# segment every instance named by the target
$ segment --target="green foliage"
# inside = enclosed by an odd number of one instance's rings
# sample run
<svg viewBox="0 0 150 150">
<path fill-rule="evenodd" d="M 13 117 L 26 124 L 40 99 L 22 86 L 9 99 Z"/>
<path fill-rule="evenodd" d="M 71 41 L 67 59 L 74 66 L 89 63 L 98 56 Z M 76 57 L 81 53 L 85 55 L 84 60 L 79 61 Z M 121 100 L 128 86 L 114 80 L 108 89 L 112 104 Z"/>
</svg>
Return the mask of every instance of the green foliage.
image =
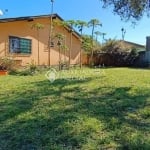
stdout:
<svg viewBox="0 0 150 150">
<path fill-rule="evenodd" d="M 32 59 L 30 63 L 29 62 L 25 68 L 22 68 L 10 71 L 9 75 L 10 73 L 10 75 L 23 76 L 28 76 L 33 75 L 37 72 L 35 71 L 39 71 L 36 64 L 34 60 Z"/>
<path fill-rule="evenodd" d="M 112 53 L 124 51 L 121 47 L 120 43 L 118 42 L 120 41 L 114 40 L 110 40 L 112 39 L 109 40 L 105 43 L 103 45 L 101 48 L 101 49 L 103 52 Z"/>
<path fill-rule="evenodd" d="M 36 71 L 37 67 L 37 66 L 34 60 L 32 59 L 30 63 L 28 63 L 28 65 L 30 72 L 34 73 Z"/>
<path fill-rule="evenodd" d="M 6 70 L 10 71 L 14 69 L 15 67 L 15 62 L 13 58 L 11 57 L 0 57 L 0 70 Z"/>
<path fill-rule="evenodd" d="M 77 27 L 78 28 L 81 35 L 82 36 L 84 26 L 85 27 L 87 27 L 88 23 L 84 21 L 80 20 L 77 20 L 76 23 L 75 27 Z"/>
<path fill-rule="evenodd" d="M 34 29 L 39 30 L 44 28 L 44 25 L 39 23 L 34 23 L 36 24 L 32 24 L 31 28 Z"/>
<path fill-rule="evenodd" d="M 116 1 L 112 0 L 99 0 L 102 1 L 104 3 L 103 7 L 106 8 L 104 7 L 109 7 L 113 6 L 113 11 L 114 13 L 119 15 L 121 18 L 122 19 L 126 20 L 125 21 L 129 20 L 133 21 L 133 22 L 138 20 L 142 18 L 141 17 L 145 14 L 145 11 L 149 17 L 150 3 L 150 1 L 148 0 L 114 0 Z"/>
<path fill-rule="evenodd" d="M 69 65 L 69 62 L 66 60 L 61 60 L 59 63 L 60 67 L 59 65 L 60 69 L 61 70 L 68 69 Z"/>
<path fill-rule="evenodd" d="M 27 64 L 27 67 L 14 70 L 10 71 L 9 73 L 10 75 L 23 76 L 29 76 L 33 75 L 38 71 L 39 71 L 36 64 L 34 60 L 32 59 L 30 63 Z"/>
<path fill-rule="evenodd" d="M 90 54 L 93 48 L 93 51 L 96 51 L 100 49 L 101 48 L 101 44 L 97 41 L 96 40 L 92 40 L 91 36 L 87 35 L 83 35 L 82 38 L 82 48 L 84 51 L 85 52 L 89 54 Z"/>
<path fill-rule="evenodd" d="M 82 38 L 82 48 L 83 48 L 85 52 L 90 53 L 92 48 L 92 40 L 91 36 L 87 35 L 83 35 Z"/>
<path fill-rule="evenodd" d="M 76 21 L 74 20 L 67 20 L 65 21 L 66 23 L 70 28 L 71 33 L 73 31 L 73 27 L 76 26 Z"/>
<path fill-rule="evenodd" d="M 138 56 L 138 49 L 134 47 L 128 47 L 124 45 L 123 45 L 121 41 L 113 40 L 109 39 L 111 40 L 109 40 L 105 43 L 104 43 L 99 51 L 95 52 L 95 59 L 96 57 L 95 65 L 104 64 L 108 66 L 134 66 L 134 63 Z M 102 55 L 97 55 L 97 53 L 102 53 Z M 103 60 L 103 62 L 102 62 L 98 60 Z M 99 57 L 101 58 L 98 58 Z"/>
<path fill-rule="evenodd" d="M 101 24 L 100 21 L 97 19 L 92 19 L 88 22 L 88 26 L 94 28 L 92 27 L 102 26 L 102 22 Z"/>
</svg>

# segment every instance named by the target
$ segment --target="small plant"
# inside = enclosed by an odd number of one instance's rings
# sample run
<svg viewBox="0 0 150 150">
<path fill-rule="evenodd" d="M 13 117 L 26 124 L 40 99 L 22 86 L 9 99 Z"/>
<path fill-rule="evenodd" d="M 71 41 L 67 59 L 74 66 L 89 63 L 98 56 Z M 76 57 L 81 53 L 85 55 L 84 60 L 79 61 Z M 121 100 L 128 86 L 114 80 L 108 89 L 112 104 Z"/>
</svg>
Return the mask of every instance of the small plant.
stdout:
<svg viewBox="0 0 150 150">
<path fill-rule="evenodd" d="M 35 73 L 35 72 L 37 68 L 37 67 L 35 62 L 32 58 L 31 63 L 27 64 L 29 65 L 29 70 L 32 72 L 30 73 Z"/>
<path fill-rule="evenodd" d="M 16 70 L 11 70 L 13 71 L 9 72 L 9 74 L 14 75 L 25 76 L 32 75 L 36 73 L 37 68 L 36 64 L 34 60 L 31 60 L 31 62 L 27 64 L 28 65 L 24 68 Z"/>
<path fill-rule="evenodd" d="M 59 62 L 60 64 L 60 70 L 67 69 L 68 67 L 69 62 L 65 60 Z"/>
<path fill-rule="evenodd" d="M 13 58 L 7 57 L 0 57 L 0 70 L 5 70 L 9 71 L 13 70 L 14 66 L 15 66 L 15 62 L 14 62 Z"/>
</svg>

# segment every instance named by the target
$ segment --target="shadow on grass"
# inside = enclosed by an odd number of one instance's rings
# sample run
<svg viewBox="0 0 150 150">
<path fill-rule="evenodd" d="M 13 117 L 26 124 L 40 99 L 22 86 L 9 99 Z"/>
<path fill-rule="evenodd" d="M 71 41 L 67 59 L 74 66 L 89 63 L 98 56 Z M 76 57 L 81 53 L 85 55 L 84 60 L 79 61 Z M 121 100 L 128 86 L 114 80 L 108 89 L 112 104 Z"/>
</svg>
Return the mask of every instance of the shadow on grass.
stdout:
<svg viewBox="0 0 150 150">
<path fill-rule="evenodd" d="M 70 149 L 68 150 L 77 149 L 133 149 L 150 149 L 150 139 L 146 137 L 150 135 L 149 113 L 147 111 L 147 118 L 143 117 L 140 112 L 150 104 L 149 100 L 150 94 L 148 94 L 149 89 L 143 89 L 144 94 L 138 93 L 132 94 L 130 93 L 131 87 L 122 87 L 118 88 L 112 87 L 100 87 L 95 89 L 87 86 L 91 79 L 90 78 L 81 81 L 77 80 L 57 80 L 52 84 L 48 81 L 33 82 L 31 87 L 26 89 L 11 93 L 11 97 L 4 95 L 2 98 L 7 100 L 1 103 L 1 110 L 0 117 L 1 121 L 0 136 L 0 147 L 2 150 L 6 149 L 17 150 L 39 150 L 43 149 L 45 150 Z"/>
</svg>

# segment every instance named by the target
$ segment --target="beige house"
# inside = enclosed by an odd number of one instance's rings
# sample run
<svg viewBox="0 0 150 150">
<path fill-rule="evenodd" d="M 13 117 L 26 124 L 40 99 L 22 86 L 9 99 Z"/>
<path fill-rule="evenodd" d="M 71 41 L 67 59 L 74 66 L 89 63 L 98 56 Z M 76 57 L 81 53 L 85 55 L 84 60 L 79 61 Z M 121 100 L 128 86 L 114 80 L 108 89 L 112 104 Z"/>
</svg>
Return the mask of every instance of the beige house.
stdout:
<svg viewBox="0 0 150 150">
<path fill-rule="evenodd" d="M 56 22 L 54 21 L 60 22 L 64 20 L 59 16 L 60 15 L 54 14 L 52 15 L 46 15 L 36 16 L 22 17 L 14 18 L 0 19 L 0 57 L 5 56 L 9 56 L 13 57 L 16 61 L 17 62 L 22 65 L 25 65 L 33 60 L 35 61 L 37 65 L 58 65 L 60 61 L 67 61 L 71 64 L 79 64 L 80 62 L 80 49 L 81 47 L 80 36 L 77 32 L 70 30 L 72 29 L 68 26 L 63 26 L 59 24 L 53 24 L 52 26 L 51 22 Z M 62 34 L 63 35 L 63 39 L 61 39 L 61 44 L 58 39 L 54 36 L 58 34 Z"/>
<path fill-rule="evenodd" d="M 123 48 L 130 49 L 135 48 L 139 51 L 141 51 L 145 50 L 145 45 L 142 45 L 137 43 L 129 42 L 131 41 L 120 40 L 120 43 Z"/>
</svg>

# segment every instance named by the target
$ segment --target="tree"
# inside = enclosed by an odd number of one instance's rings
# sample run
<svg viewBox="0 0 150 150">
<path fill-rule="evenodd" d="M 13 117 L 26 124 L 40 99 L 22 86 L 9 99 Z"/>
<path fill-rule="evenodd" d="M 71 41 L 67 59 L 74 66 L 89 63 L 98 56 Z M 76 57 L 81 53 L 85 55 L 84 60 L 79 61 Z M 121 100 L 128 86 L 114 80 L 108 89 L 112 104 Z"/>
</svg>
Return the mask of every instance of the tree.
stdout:
<svg viewBox="0 0 150 150">
<path fill-rule="evenodd" d="M 86 54 L 87 53 L 89 55 L 91 54 L 91 50 L 93 47 L 93 52 L 96 51 L 97 51 L 101 48 L 101 44 L 97 41 L 94 39 L 92 42 L 92 39 L 90 35 L 83 35 L 82 40 L 83 40 L 82 44 L 82 48 Z"/>
<path fill-rule="evenodd" d="M 77 20 L 75 26 L 77 26 L 79 30 L 81 36 L 81 40 L 80 53 L 80 68 L 82 68 L 82 46 L 83 38 L 82 40 L 83 28 L 86 27 L 87 27 L 87 22 L 79 20 Z"/>
<path fill-rule="evenodd" d="M 61 48 L 62 42 L 64 38 L 64 35 L 60 33 L 58 33 L 54 36 L 56 37 L 58 41 L 57 40 L 57 44 L 59 48 L 59 70 L 61 70 Z"/>
<path fill-rule="evenodd" d="M 96 42 L 98 38 L 99 35 L 100 37 L 101 33 L 100 31 L 95 31 L 94 33 L 96 36 Z"/>
<path fill-rule="evenodd" d="M 51 2 L 51 8 L 50 21 L 49 35 L 48 45 L 48 49 L 49 47 L 48 52 L 48 65 L 50 68 L 51 62 L 51 47 L 53 47 L 52 43 L 53 45 L 52 41 L 53 31 L 53 8 L 54 0 L 50 0 Z"/>
<path fill-rule="evenodd" d="M 74 29 L 73 31 L 73 27 L 76 25 L 76 21 L 72 20 L 68 20 L 64 22 L 70 27 L 70 41 L 69 54 L 69 67 L 70 69 L 71 61 L 71 57 L 72 43 L 72 36 Z"/>
<path fill-rule="evenodd" d="M 56 21 L 53 21 L 54 25 L 60 26 L 64 28 L 67 28 L 69 30 L 70 34 L 70 38 L 69 53 L 69 60 L 68 67 L 70 68 L 71 61 L 71 57 L 72 43 L 72 38 L 73 28 L 76 24 L 76 21 L 72 20 L 62 21 L 58 20 L 54 20 Z M 66 54 L 66 50 L 68 50 L 68 47 L 65 46 L 64 49 Z M 65 44 L 66 46 L 66 43 Z"/>
<path fill-rule="evenodd" d="M 85 52 L 89 54 L 91 53 L 92 45 L 92 39 L 90 35 L 83 35 L 82 38 L 83 42 L 82 43 L 82 48 L 84 51 Z"/>
<path fill-rule="evenodd" d="M 119 15 L 122 18 L 120 19 L 126 20 L 124 21 L 132 20 L 132 22 L 134 22 L 141 19 L 142 17 L 145 13 L 149 16 L 150 8 L 150 0 L 114 0 L 116 1 L 112 0 L 99 0 L 102 1 L 104 5 L 103 6 L 104 8 L 108 7 L 113 6 L 113 11 L 114 13 Z"/>
<path fill-rule="evenodd" d="M 102 37 L 102 45 L 104 41 L 105 39 L 106 41 L 105 37 L 106 33 L 101 33 Z"/>
<path fill-rule="evenodd" d="M 92 37 L 91 35 L 92 39 L 92 44 L 91 57 L 90 62 L 92 65 L 93 61 L 93 47 L 94 33 L 94 29 L 98 26 L 102 26 L 102 22 L 101 24 L 100 21 L 97 19 L 92 19 L 88 22 L 88 26 L 91 27 L 92 27 Z"/>
<path fill-rule="evenodd" d="M 40 65 L 40 61 L 39 54 L 40 56 L 39 51 L 40 51 L 39 48 L 39 30 L 44 28 L 44 25 L 39 23 L 34 23 L 36 24 L 33 24 L 31 28 L 34 29 L 38 30 L 37 31 L 37 36 L 38 40 L 37 38 L 38 42 L 38 65 Z"/>
<path fill-rule="evenodd" d="M 126 30 L 123 28 L 121 28 L 122 35 L 122 39 L 123 41 L 126 33 Z"/>
</svg>

